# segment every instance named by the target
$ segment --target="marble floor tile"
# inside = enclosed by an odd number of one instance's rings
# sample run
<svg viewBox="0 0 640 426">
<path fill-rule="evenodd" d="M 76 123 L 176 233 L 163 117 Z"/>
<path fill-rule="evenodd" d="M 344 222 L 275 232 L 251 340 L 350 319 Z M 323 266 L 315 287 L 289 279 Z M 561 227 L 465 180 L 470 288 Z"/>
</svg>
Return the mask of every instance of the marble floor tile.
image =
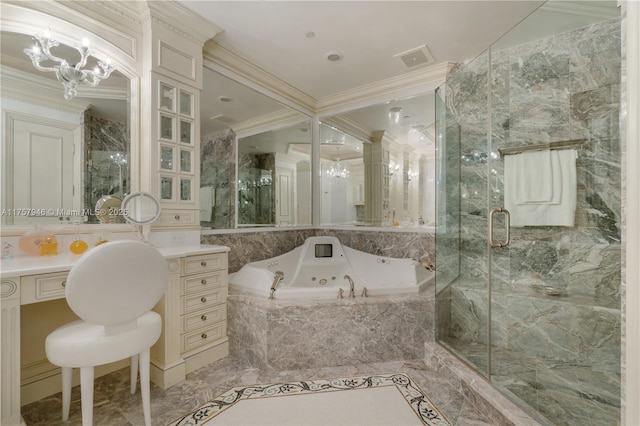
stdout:
<svg viewBox="0 0 640 426">
<path fill-rule="evenodd" d="M 295 381 L 399 372 L 408 373 L 453 425 L 491 425 L 490 421 L 471 405 L 456 387 L 421 360 L 396 361 L 346 366 L 289 370 L 259 369 L 230 358 L 225 358 L 193 372 L 188 375 L 186 380 L 164 391 L 153 385 L 151 391 L 151 406 L 153 425 L 164 426 L 216 396 L 236 386 L 285 381 Z M 96 426 L 135 426 L 144 424 L 139 390 L 134 396 L 129 393 L 129 369 L 125 368 L 97 379 L 95 385 L 96 395 L 100 394 L 94 407 L 94 418 Z M 71 416 L 67 422 L 61 422 L 61 394 L 56 394 L 22 407 L 22 414 L 28 426 L 81 425 L 80 398 L 79 387 L 75 387 L 72 392 Z"/>
</svg>

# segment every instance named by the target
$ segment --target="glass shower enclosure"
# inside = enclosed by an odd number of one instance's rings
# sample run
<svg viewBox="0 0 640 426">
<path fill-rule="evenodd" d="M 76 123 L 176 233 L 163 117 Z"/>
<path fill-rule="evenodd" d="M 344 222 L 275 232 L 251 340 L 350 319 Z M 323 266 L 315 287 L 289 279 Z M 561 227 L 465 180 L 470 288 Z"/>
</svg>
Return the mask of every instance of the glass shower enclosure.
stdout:
<svg viewBox="0 0 640 426">
<path fill-rule="evenodd" d="M 587 15 L 571 8 L 578 3 L 555 1 L 545 4 L 477 58 L 451 74 L 436 96 L 437 131 L 436 322 L 437 340 L 543 424 L 570 425 L 616 425 L 620 417 L 620 287 L 621 265 L 620 240 L 620 159 L 619 116 L 620 94 L 620 18 L 615 2 L 591 2 L 599 12 Z"/>
</svg>

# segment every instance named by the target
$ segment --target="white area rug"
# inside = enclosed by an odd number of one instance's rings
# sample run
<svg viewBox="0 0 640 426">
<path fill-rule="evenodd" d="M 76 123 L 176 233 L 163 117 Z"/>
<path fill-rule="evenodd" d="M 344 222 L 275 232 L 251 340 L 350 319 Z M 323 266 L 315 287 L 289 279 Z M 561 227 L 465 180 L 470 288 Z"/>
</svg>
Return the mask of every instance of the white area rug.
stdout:
<svg viewBox="0 0 640 426">
<path fill-rule="evenodd" d="M 223 425 L 447 425 L 451 425 L 413 380 L 405 373 L 388 374 L 326 380 L 319 380 L 236 387 L 215 398 L 187 415 L 173 422 L 170 426 Z"/>
</svg>

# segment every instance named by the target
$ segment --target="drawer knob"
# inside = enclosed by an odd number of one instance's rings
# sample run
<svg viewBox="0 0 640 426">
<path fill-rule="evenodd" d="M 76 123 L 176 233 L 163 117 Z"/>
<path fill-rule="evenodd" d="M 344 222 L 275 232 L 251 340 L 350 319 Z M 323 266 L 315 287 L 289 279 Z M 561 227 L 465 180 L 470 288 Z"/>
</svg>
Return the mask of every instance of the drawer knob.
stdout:
<svg viewBox="0 0 640 426">
<path fill-rule="evenodd" d="M 202 315 L 201 318 L 202 321 L 206 321 L 207 318 L 206 315 Z"/>
<path fill-rule="evenodd" d="M 177 213 L 174 217 L 175 220 L 180 220 L 180 215 L 177 215 Z"/>
<path fill-rule="evenodd" d="M 64 280 L 61 284 L 61 285 L 63 288 L 66 287 L 66 280 Z"/>
<path fill-rule="evenodd" d="M 207 301 L 206 297 L 203 297 L 200 299 L 202 303 L 205 303 Z"/>
<path fill-rule="evenodd" d="M 206 261 L 202 261 L 201 264 L 201 266 L 205 267 L 207 264 L 207 262 Z"/>
<path fill-rule="evenodd" d="M 205 285 L 207 284 L 207 280 L 206 279 L 202 279 L 201 282 L 201 284 Z"/>
<path fill-rule="evenodd" d="M 202 339 L 207 339 L 207 335 L 208 334 L 204 333 L 201 335 Z"/>
</svg>

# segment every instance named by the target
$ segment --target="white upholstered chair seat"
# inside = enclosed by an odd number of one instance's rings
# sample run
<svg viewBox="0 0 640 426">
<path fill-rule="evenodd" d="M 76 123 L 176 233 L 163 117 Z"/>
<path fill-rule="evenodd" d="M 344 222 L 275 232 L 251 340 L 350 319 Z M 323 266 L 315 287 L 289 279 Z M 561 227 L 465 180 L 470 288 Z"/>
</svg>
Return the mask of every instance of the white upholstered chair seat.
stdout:
<svg viewBox="0 0 640 426">
<path fill-rule="evenodd" d="M 46 351 L 50 362 L 61 367 L 78 368 L 87 365 L 101 365 L 129 358 L 152 346 L 160 336 L 162 325 L 162 321 L 160 315 L 154 312 L 149 312 L 137 320 L 136 327 L 130 330 L 109 335 L 105 333 L 105 327 L 80 320 L 66 324 L 55 330 L 50 334 L 47 340 Z M 87 363 L 88 358 L 92 361 Z"/>
</svg>

